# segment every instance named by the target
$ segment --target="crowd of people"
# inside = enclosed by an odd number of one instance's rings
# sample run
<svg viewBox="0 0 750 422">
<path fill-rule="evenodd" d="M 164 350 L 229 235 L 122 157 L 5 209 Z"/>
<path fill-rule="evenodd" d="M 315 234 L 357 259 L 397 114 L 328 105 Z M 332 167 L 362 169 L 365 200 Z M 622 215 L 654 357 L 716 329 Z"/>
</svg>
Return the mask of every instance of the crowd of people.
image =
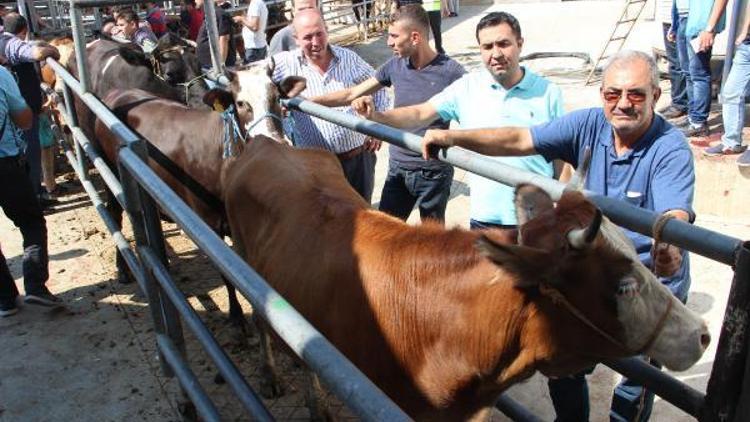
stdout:
<svg viewBox="0 0 750 422">
<path fill-rule="evenodd" d="M 405 221 L 416 206 L 422 219 L 444 222 L 454 168 L 433 158 L 438 149 L 459 146 L 489 156 L 494 160 L 548 177 L 568 178 L 565 166 L 578 167 L 586 150 L 591 152 L 591 169 L 584 186 L 592 192 L 692 223 L 695 170 L 688 139 L 703 146 L 705 156 L 740 154 L 738 165 L 750 166 L 750 153 L 743 144 L 744 98 L 750 79 L 750 15 L 740 22 L 734 64 L 721 93 L 724 133 L 718 145 L 706 143 L 711 131 L 708 122 L 711 100 L 710 57 L 715 34 L 722 31 L 727 0 L 665 0 L 661 2 L 664 38 L 670 66 L 671 104 L 657 111 L 656 104 L 662 94 L 657 66 L 652 57 L 642 52 L 625 50 L 612 57 L 603 72 L 599 106 L 564 114 L 561 88 L 519 63 L 525 43 L 519 21 L 507 12 L 492 12 L 482 17 L 475 31 L 482 68 L 469 72 L 446 54 L 441 44 L 440 25 L 442 2 L 402 0 L 390 21 L 386 42 L 395 55 L 375 70 L 353 51 L 330 43 L 326 23 L 314 0 L 295 0 L 293 22 L 267 42 L 268 8 L 263 0 L 250 0 L 246 13 L 232 17 L 222 8 L 223 0 L 216 0 L 220 58 L 228 67 L 274 57 L 273 80 L 278 82 L 289 76 L 304 76 L 308 85 L 302 95 L 312 101 L 424 136 L 422 154 L 391 145 L 388 170 L 379 205 L 380 210 Z M 55 306 L 61 301 L 43 286 L 48 277 L 46 229 L 42 212 L 38 123 L 43 101 L 33 63 L 58 55 L 53 46 L 24 41 L 26 25 L 24 17 L 12 12 L 4 16 L 0 55 L 10 70 L 0 68 L 0 116 L 0 171 L 10 183 L 0 184 L 0 205 L 24 236 L 23 274 L 27 303 Z M 291 111 L 285 126 L 296 147 L 325 149 L 336 155 L 351 186 L 368 202 L 373 196 L 376 154 L 381 141 L 301 112 Z M 471 180 L 470 228 L 517 228 L 512 188 L 475 175 Z M 682 302 L 687 301 L 690 284 L 689 254 L 675 246 L 654 248 L 652 239 L 626 229 L 641 259 Z M 150 51 L 167 28 L 164 12 L 154 2 L 148 4 L 145 22 L 133 9 L 117 9 L 101 29 L 106 35 L 125 38 Z M 585 372 L 548 381 L 558 421 L 589 420 L 588 392 Z M 624 379 L 613 393 L 611 420 L 648 420 L 654 395 L 632 380 Z M 202 0 L 184 0 L 180 18 L 197 44 L 197 57 L 204 71 L 212 66 Z M 15 313 L 18 293 L 4 258 L 0 253 L 0 317 Z M 239 24 L 245 51 L 238 51 L 232 32 Z M 385 86 L 393 89 L 393 107 L 389 106 Z"/>
</svg>

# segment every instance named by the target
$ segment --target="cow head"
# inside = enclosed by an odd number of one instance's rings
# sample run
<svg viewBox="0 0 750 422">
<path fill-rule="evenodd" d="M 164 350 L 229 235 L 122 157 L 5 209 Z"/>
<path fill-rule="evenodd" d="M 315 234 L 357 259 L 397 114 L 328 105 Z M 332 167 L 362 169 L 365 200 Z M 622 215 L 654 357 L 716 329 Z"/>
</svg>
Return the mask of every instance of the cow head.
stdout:
<svg viewBox="0 0 750 422">
<path fill-rule="evenodd" d="M 200 68 L 194 48 L 181 38 L 171 33 L 167 33 L 159 39 L 156 47 L 152 53 L 154 60 L 158 63 L 159 75 L 169 84 L 174 85 L 187 82 L 200 75 Z"/>
<path fill-rule="evenodd" d="M 271 80 L 268 62 L 260 62 L 235 71 L 229 71 L 227 75 L 230 80 L 228 91 L 214 89 L 208 92 L 204 98 L 205 103 L 217 109 L 225 110 L 234 105 L 238 122 L 248 137 L 264 135 L 280 142 L 286 142 L 284 137 L 281 123 L 282 109 L 278 99 L 289 96 L 294 96 L 305 89 L 305 79 L 300 77 L 289 77 L 276 84 Z"/>
<path fill-rule="evenodd" d="M 602 359 L 645 353 L 673 370 L 686 370 L 699 359 L 711 340 L 705 323 L 674 297 L 640 261 L 632 243 L 622 230 L 609 221 L 594 204 L 577 191 L 566 191 L 556 205 L 544 191 L 532 185 L 520 185 L 515 193 L 519 225 L 517 244 L 505 244 L 484 236 L 478 244 L 488 258 L 512 274 L 517 287 L 526 291 L 530 299 L 538 302 L 541 313 L 551 320 L 561 320 L 562 313 L 573 322 L 552 336 L 557 337 L 554 355 L 556 370 L 576 370 Z M 558 375 L 547 368 L 548 375 Z"/>
</svg>

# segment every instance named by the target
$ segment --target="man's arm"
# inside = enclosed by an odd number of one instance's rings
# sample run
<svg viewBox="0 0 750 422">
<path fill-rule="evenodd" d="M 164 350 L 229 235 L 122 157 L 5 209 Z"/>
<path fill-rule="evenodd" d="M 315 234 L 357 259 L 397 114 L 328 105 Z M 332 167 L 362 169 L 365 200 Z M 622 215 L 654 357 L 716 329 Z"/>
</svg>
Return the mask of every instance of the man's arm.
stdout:
<svg viewBox="0 0 750 422">
<path fill-rule="evenodd" d="M 699 35 L 700 41 L 700 51 L 706 51 L 713 46 L 715 35 L 715 28 L 719 21 L 719 20 L 724 13 L 728 0 L 715 0 L 712 11 L 705 28 Z"/>
<path fill-rule="evenodd" d="M 370 96 L 363 96 L 353 101 L 351 105 L 355 112 L 368 119 L 394 127 L 407 129 L 420 128 L 426 127 L 430 123 L 434 121 L 438 118 L 438 114 L 434 107 L 428 102 L 415 105 L 397 108 L 382 112 L 376 110 L 374 99 Z"/>
<path fill-rule="evenodd" d="M 338 107 L 350 105 L 354 100 L 360 97 L 371 94 L 382 88 L 382 86 L 375 77 L 371 77 L 354 86 L 325 94 L 313 97 L 308 100 L 329 107 Z"/>
<path fill-rule="evenodd" d="M 33 119 L 33 113 L 30 108 L 26 107 L 26 108 L 16 111 L 10 112 L 11 119 L 15 125 L 19 128 L 23 130 L 27 130 L 32 127 Z"/>
<path fill-rule="evenodd" d="M 260 20 L 259 16 L 253 16 L 249 17 L 239 15 L 241 16 L 235 16 L 232 18 L 235 23 L 241 24 L 249 29 L 254 32 L 258 30 L 260 25 Z"/>
<path fill-rule="evenodd" d="M 438 149 L 457 146 L 488 156 L 522 156 L 536 154 L 530 130 L 522 127 L 501 127 L 503 128 L 462 130 L 428 130 L 423 138 L 422 145 L 422 154 L 425 159 L 436 156 Z"/>
</svg>

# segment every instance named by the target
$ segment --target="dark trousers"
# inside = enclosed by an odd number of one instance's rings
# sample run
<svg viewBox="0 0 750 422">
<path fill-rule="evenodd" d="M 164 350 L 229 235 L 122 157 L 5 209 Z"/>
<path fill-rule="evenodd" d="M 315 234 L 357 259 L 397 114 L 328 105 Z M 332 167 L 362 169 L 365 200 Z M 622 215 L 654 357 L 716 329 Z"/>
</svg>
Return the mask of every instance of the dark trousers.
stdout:
<svg viewBox="0 0 750 422">
<path fill-rule="evenodd" d="M 668 68 L 671 85 L 671 105 L 677 109 L 687 111 L 688 105 L 688 101 L 686 79 L 681 69 L 676 42 L 672 42 L 668 41 L 667 37 L 671 24 L 667 23 L 663 23 L 663 39 L 665 47 L 666 57 L 669 65 Z"/>
<path fill-rule="evenodd" d="M 440 10 L 436 11 L 431 11 L 427 12 L 428 17 L 434 41 L 436 51 L 439 53 L 444 54 L 445 52 L 442 46 L 441 23 L 441 11 Z"/>
<path fill-rule="evenodd" d="M 421 220 L 431 219 L 444 222 L 445 218 L 445 212 L 449 197 L 454 171 L 453 166 L 443 166 L 435 168 L 409 169 L 403 168 L 391 162 L 382 193 L 379 208 L 380 210 L 403 220 L 407 219 L 416 204 L 419 208 Z"/>
<path fill-rule="evenodd" d="M 495 229 L 514 229 L 518 227 L 515 225 L 505 225 L 486 222 L 481 221 L 473 219 L 470 219 L 469 225 L 471 230 Z"/>
<path fill-rule="evenodd" d="M 353 157 L 345 160 L 339 159 L 343 169 L 345 177 L 350 184 L 367 202 L 371 202 L 372 195 L 374 188 L 374 182 L 376 158 L 375 152 L 365 151 Z"/>
<path fill-rule="evenodd" d="M 16 158 L 0 158 L 0 206 L 7 217 L 20 229 L 23 239 L 24 254 L 22 267 L 26 294 L 39 293 L 48 278 L 48 260 L 46 223 L 35 192 L 30 181 L 27 167 Z M 12 278 L 7 271 L 3 271 L 2 266 L 8 267 L 3 255 L 0 267 L 0 300 L 9 300 L 14 298 L 19 294 Z"/>
<path fill-rule="evenodd" d="M 39 115 L 34 114 L 31 128 L 22 132 L 22 137 L 26 143 L 27 147 L 25 156 L 29 166 L 29 177 L 35 194 L 41 193 L 41 176 L 42 172 L 41 167 L 41 151 L 39 135 Z"/>
<path fill-rule="evenodd" d="M 260 48 L 249 48 L 245 49 L 244 53 L 244 63 L 246 64 L 254 62 L 265 59 L 267 54 L 267 47 Z"/>
</svg>

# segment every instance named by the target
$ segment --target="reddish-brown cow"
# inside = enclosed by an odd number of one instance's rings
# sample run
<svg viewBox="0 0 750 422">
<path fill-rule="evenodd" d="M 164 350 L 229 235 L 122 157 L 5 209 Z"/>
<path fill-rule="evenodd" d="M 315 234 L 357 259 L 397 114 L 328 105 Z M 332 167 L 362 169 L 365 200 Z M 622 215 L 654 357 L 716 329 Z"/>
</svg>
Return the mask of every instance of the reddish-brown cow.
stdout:
<svg viewBox="0 0 750 422">
<path fill-rule="evenodd" d="M 370 208 L 347 183 L 335 156 L 322 151 L 298 150 L 256 138 L 227 170 L 225 202 L 237 251 L 342 352 L 411 416 L 425 420 L 482 418 L 503 390 L 539 371 L 547 375 L 569 374 L 602 360 L 644 352 L 673 369 L 686 369 L 699 359 L 709 340 L 705 323 L 674 298 L 638 260 L 631 242 L 579 192 L 566 192 L 556 206 L 540 189 L 528 185 L 518 190 L 520 231 L 468 231 L 427 224 L 416 228 Z M 573 307 L 600 332 L 573 316 Z M 568 306 L 549 298 L 559 292 Z"/>
</svg>

